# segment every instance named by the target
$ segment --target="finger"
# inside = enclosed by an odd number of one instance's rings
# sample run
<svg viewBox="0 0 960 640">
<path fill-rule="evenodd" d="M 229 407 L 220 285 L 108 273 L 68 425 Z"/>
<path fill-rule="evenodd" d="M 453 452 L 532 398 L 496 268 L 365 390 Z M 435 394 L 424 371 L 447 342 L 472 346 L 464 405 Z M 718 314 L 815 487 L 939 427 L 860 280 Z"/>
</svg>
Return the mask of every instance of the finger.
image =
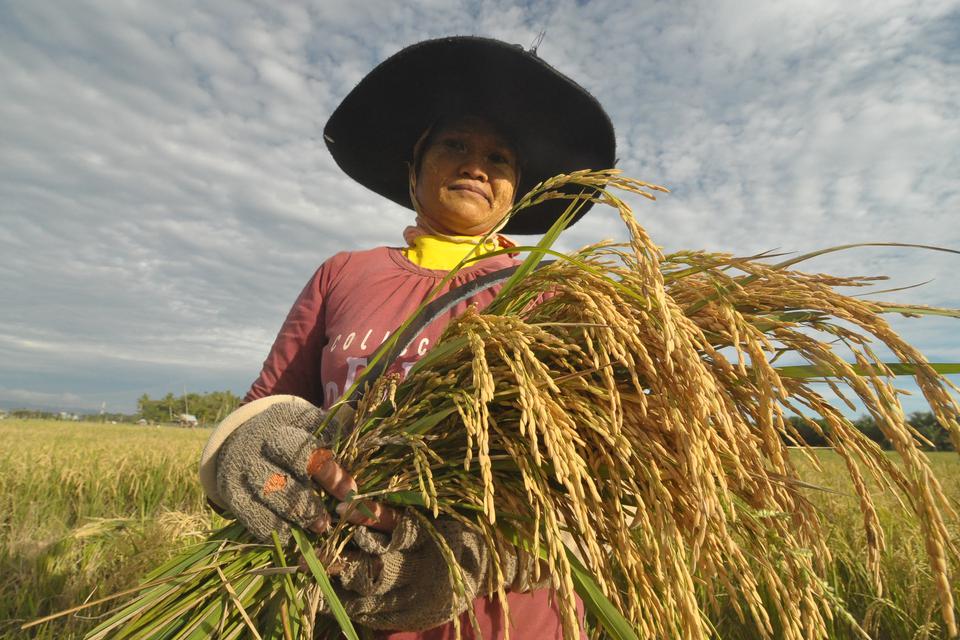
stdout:
<svg viewBox="0 0 960 640">
<path fill-rule="evenodd" d="M 339 500 L 344 500 L 352 492 L 356 492 L 358 487 L 354 478 L 334 460 L 332 451 L 328 449 L 316 449 L 312 454 L 307 465 L 308 475 L 312 478 L 326 491 L 331 494 Z"/>
<path fill-rule="evenodd" d="M 336 507 L 337 513 L 344 519 L 351 523 L 369 527 L 386 532 L 392 532 L 396 526 L 400 514 L 392 508 L 373 501 L 356 501 L 354 502 L 341 502 Z"/>
<path fill-rule="evenodd" d="M 332 519 L 329 513 L 324 510 L 317 519 L 311 524 L 307 526 L 307 529 L 318 534 L 324 534 L 332 527 Z"/>
</svg>

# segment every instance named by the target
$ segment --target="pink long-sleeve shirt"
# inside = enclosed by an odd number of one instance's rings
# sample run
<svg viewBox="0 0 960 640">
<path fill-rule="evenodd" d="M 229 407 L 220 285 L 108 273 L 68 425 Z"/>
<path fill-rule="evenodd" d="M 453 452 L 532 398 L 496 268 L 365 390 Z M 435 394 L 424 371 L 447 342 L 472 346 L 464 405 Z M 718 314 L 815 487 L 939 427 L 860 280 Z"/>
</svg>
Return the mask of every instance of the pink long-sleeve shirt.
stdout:
<svg viewBox="0 0 960 640">
<path fill-rule="evenodd" d="M 268 395 L 289 394 L 301 397 L 318 406 L 328 407 L 348 389 L 373 353 L 402 322 L 412 314 L 448 272 L 419 267 L 408 260 L 399 248 L 382 247 L 364 251 L 339 253 L 325 262 L 305 286 L 290 311 L 265 361 L 261 372 L 243 401 L 248 402 Z M 511 617 L 510 637 L 517 640 L 562 638 L 560 616 L 548 589 L 527 593 L 508 593 L 508 600 Z M 449 321 L 473 304 L 482 309 L 492 301 L 500 287 L 483 291 L 459 304 L 422 331 L 389 370 L 405 373 L 437 340 Z M 474 600 L 473 607 L 484 640 L 503 639 L 507 623 L 503 618 L 500 604 L 492 598 L 481 597 Z M 517 263 L 512 258 L 502 255 L 487 258 L 461 270 L 440 293 L 480 276 Z M 443 640 L 455 638 L 453 622 L 426 631 L 381 633 L 380 638 L 392 640 Z M 461 617 L 462 638 L 469 639 L 475 637 L 465 612 Z M 425 576 L 424 579 L 447 579 L 443 576 Z"/>
</svg>

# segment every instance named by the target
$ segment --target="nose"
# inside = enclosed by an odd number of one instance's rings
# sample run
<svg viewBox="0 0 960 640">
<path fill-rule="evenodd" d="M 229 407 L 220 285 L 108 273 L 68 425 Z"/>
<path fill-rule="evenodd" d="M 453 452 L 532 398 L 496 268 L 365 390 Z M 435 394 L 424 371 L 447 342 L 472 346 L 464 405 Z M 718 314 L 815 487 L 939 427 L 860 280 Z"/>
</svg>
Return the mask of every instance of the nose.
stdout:
<svg viewBox="0 0 960 640">
<path fill-rule="evenodd" d="M 459 170 L 461 176 L 467 178 L 484 182 L 488 181 L 488 173 L 481 159 L 474 156 L 470 156 L 461 163 Z"/>
</svg>

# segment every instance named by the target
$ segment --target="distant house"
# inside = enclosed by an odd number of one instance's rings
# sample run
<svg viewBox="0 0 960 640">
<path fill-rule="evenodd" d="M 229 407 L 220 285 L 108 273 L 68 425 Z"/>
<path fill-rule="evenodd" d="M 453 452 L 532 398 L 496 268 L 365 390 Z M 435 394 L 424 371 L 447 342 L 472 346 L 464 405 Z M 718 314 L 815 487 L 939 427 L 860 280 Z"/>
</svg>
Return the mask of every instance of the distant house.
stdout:
<svg viewBox="0 0 960 640">
<path fill-rule="evenodd" d="M 198 419 L 192 414 L 183 413 L 178 415 L 178 422 L 180 426 L 189 427 L 194 427 L 198 426 Z"/>
</svg>

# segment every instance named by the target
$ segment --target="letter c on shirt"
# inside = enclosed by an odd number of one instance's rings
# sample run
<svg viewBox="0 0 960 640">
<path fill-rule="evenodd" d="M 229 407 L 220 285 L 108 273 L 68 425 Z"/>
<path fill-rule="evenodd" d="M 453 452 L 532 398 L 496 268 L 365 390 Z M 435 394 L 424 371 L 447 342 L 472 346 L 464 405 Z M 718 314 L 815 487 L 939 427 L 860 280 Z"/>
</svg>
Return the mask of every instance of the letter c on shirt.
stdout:
<svg viewBox="0 0 960 640">
<path fill-rule="evenodd" d="M 417 351 L 418 355 L 423 356 L 427 351 L 427 347 L 429 344 L 429 338 L 423 338 L 418 345 Z"/>
</svg>

